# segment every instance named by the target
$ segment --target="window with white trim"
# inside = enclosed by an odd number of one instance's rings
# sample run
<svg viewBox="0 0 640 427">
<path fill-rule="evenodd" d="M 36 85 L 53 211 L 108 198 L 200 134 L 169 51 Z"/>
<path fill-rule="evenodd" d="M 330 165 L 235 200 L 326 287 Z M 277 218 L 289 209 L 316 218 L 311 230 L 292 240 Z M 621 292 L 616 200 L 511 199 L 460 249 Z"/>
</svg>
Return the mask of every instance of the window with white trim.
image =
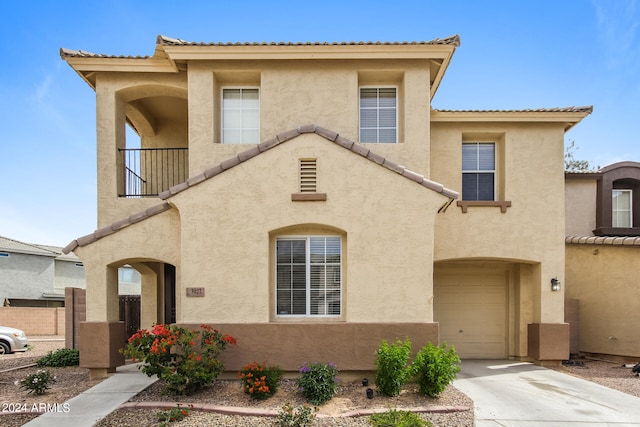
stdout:
<svg viewBox="0 0 640 427">
<path fill-rule="evenodd" d="M 342 263 L 342 239 L 338 236 L 296 236 L 276 238 L 276 316 L 328 317 L 341 315 L 342 277 L 341 271 Z"/>
<path fill-rule="evenodd" d="M 489 142 L 462 143 L 462 200 L 481 201 L 495 201 L 495 183 L 496 177 L 495 162 L 495 143 Z"/>
<path fill-rule="evenodd" d="M 632 206 L 633 206 L 632 199 L 632 190 L 628 189 L 614 189 L 612 192 L 612 227 L 623 228 L 632 228 L 633 224 L 632 217 L 633 219 Z"/>
<path fill-rule="evenodd" d="M 359 142 L 386 143 L 397 143 L 397 87 L 361 87 L 359 97 Z"/>
<path fill-rule="evenodd" d="M 259 88 L 223 88 L 222 93 L 221 123 L 222 143 L 229 144 L 259 144 L 260 124 L 259 126 L 260 111 Z"/>
</svg>

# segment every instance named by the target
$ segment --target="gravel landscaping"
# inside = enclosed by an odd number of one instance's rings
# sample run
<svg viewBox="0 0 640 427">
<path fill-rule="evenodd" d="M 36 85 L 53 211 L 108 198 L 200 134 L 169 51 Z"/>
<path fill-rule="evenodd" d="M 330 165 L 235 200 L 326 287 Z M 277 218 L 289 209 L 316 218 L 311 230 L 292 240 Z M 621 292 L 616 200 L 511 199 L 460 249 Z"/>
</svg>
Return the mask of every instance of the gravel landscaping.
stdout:
<svg viewBox="0 0 640 427">
<path fill-rule="evenodd" d="M 421 408 L 432 411 L 444 407 L 457 410 L 445 412 L 425 412 L 420 414 L 421 418 L 431 421 L 435 427 L 473 426 L 473 402 L 458 390 L 451 386 L 437 399 L 431 399 L 418 395 L 415 385 L 407 385 L 400 397 L 390 398 L 377 395 L 372 399 L 367 399 L 359 379 L 346 376 L 339 381 L 338 394 L 331 401 L 319 408 L 314 426 L 355 426 L 369 426 L 368 416 L 344 416 L 356 411 L 367 413 L 373 410 L 382 411 L 392 408 Z M 0 398 L 0 403 L 7 405 L 11 403 L 32 408 L 34 404 L 61 404 L 70 398 L 98 383 L 100 381 L 89 381 L 88 370 L 77 367 L 49 368 L 56 376 L 56 382 L 44 396 L 34 396 L 19 388 L 14 383 L 40 368 L 34 367 L 12 370 L 17 367 L 35 363 L 39 357 L 64 346 L 64 341 L 33 341 L 29 352 L 0 356 Z M 271 398 L 261 401 L 252 400 L 242 392 L 239 381 L 227 374 L 213 385 L 192 396 L 177 398 L 162 395 L 160 384 L 156 383 L 134 397 L 128 405 L 160 403 L 171 408 L 177 403 L 203 405 L 235 406 L 275 414 L 287 400 L 295 406 L 304 404 L 302 396 L 297 392 L 294 379 L 285 379 L 277 393 Z M 618 363 L 585 359 L 582 366 L 560 366 L 556 371 L 586 379 L 640 398 L 640 378 L 631 373 L 631 369 Z M 276 426 L 276 418 L 272 416 L 250 416 L 228 415 L 206 411 L 190 410 L 190 415 L 182 421 L 168 424 L 177 427 L 202 426 Z M 98 427 L 123 426 L 158 426 L 157 414 L 160 408 L 155 407 L 144 409 L 119 409 L 97 424 Z M 0 425 L 8 427 L 21 426 L 38 415 L 33 413 L 19 414 L 6 412 L 0 416 Z"/>
</svg>

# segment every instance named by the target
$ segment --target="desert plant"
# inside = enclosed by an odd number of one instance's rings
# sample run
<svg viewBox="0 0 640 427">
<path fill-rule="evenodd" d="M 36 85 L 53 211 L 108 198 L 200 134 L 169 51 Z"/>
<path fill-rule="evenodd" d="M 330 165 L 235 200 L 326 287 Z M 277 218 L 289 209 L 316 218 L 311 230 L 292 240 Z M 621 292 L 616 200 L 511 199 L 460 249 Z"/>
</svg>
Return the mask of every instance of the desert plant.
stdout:
<svg viewBox="0 0 640 427">
<path fill-rule="evenodd" d="M 308 401 L 315 405 L 322 405 L 331 399 L 335 394 L 337 390 L 337 380 L 336 376 L 338 372 L 337 366 L 331 363 L 326 364 L 322 363 L 317 363 L 309 364 L 305 363 L 300 369 L 301 377 L 296 381 L 299 389 Z"/>
<path fill-rule="evenodd" d="M 29 375 L 23 379 L 19 382 L 20 388 L 24 389 L 28 391 L 28 393 L 33 393 L 37 395 L 43 395 L 50 387 L 50 383 L 56 382 L 56 378 L 49 370 L 39 370 L 35 373 Z"/>
<path fill-rule="evenodd" d="M 315 417 L 315 409 L 305 405 L 299 406 L 294 408 L 290 402 L 286 402 L 280 410 L 279 410 L 277 418 L 277 425 L 281 427 L 304 427 L 311 426 Z"/>
<path fill-rule="evenodd" d="M 75 349 L 63 348 L 53 351 L 51 351 L 44 356 L 36 360 L 36 364 L 41 367 L 45 366 L 50 367 L 79 366 L 79 350 Z"/>
<path fill-rule="evenodd" d="M 161 325 L 155 325 L 151 331 L 142 329 L 129 338 L 127 347 L 121 351 L 125 356 L 144 361 L 142 371 L 150 377 L 155 375 L 164 382 L 166 393 L 176 395 L 188 395 L 213 382 L 224 369 L 223 363 L 217 358 L 227 345 L 237 343 L 234 337 L 219 332 L 207 325 L 201 325 L 200 330 L 193 330 L 173 325 Z M 199 353 L 194 349 L 198 340 Z"/>
<path fill-rule="evenodd" d="M 431 422 L 421 419 L 418 414 L 408 411 L 393 409 L 381 413 L 373 414 L 369 417 L 370 424 L 375 427 L 428 427 L 433 426 Z"/>
<path fill-rule="evenodd" d="M 158 425 L 161 427 L 165 427 L 168 423 L 181 421 L 190 415 L 189 411 L 190 410 L 180 405 L 182 404 L 177 404 L 176 407 L 163 409 L 157 413 L 157 418 L 160 424 Z M 191 404 L 190 407 L 194 407 Z"/>
<path fill-rule="evenodd" d="M 420 389 L 420 393 L 432 397 L 437 397 L 440 393 L 446 389 L 449 384 L 455 380 L 460 369 L 460 359 L 457 355 L 452 345 L 447 351 L 445 342 L 439 347 L 429 343 L 418 352 L 412 366 L 412 370 L 417 377 L 417 381 Z"/>
<path fill-rule="evenodd" d="M 389 344 L 384 339 L 381 343 L 376 353 L 376 362 L 375 383 L 380 393 L 389 396 L 395 396 L 399 395 L 404 385 L 411 377 L 411 367 L 407 365 L 411 351 L 411 341 L 407 338 L 404 342 L 397 340 L 395 344 Z"/>
<path fill-rule="evenodd" d="M 272 396 L 277 391 L 284 371 L 279 366 L 266 366 L 266 364 L 260 364 L 255 362 L 246 365 L 237 373 L 242 382 L 244 392 L 248 394 L 254 399 L 262 400 Z"/>
</svg>

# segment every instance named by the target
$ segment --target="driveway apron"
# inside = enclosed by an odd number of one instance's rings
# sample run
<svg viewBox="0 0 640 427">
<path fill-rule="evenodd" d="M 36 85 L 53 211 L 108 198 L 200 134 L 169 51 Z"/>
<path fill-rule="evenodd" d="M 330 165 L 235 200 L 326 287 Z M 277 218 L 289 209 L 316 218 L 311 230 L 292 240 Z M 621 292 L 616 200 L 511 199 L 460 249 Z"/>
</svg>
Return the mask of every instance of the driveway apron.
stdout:
<svg viewBox="0 0 640 427">
<path fill-rule="evenodd" d="M 461 371 L 453 385 L 474 400 L 476 427 L 527 427 L 578 426 L 597 427 L 604 426 L 627 427 L 640 427 L 640 398 L 635 397 L 588 381 L 529 363 L 522 362 L 491 360 L 464 360 L 461 365 Z"/>
</svg>

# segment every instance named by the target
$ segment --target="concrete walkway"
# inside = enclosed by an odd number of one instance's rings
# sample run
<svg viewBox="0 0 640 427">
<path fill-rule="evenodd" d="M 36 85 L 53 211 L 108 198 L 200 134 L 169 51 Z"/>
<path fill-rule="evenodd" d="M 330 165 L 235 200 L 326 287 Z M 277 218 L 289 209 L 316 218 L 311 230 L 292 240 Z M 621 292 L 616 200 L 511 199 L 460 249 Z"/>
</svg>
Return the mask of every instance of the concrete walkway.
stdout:
<svg viewBox="0 0 640 427">
<path fill-rule="evenodd" d="M 150 378 L 140 372 L 136 363 L 116 368 L 116 373 L 88 390 L 62 404 L 58 405 L 55 411 L 45 413 L 25 425 L 31 427 L 65 427 L 69 426 L 78 427 L 91 427 L 100 420 L 115 410 L 122 404 L 143 390 L 157 380 L 155 376 Z"/>
<path fill-rule="evenodd" d="M 599 427 L 609 426 L 622 427 L 640 427 L 640 398 L 601 386 L 592 382 L 527 363 L 508 361 L 467 360 L 462 362 L 462 369 L 453 385 L 474 400 L 476 427 L 547 427 L 576 426 Z"/>
</svg>

